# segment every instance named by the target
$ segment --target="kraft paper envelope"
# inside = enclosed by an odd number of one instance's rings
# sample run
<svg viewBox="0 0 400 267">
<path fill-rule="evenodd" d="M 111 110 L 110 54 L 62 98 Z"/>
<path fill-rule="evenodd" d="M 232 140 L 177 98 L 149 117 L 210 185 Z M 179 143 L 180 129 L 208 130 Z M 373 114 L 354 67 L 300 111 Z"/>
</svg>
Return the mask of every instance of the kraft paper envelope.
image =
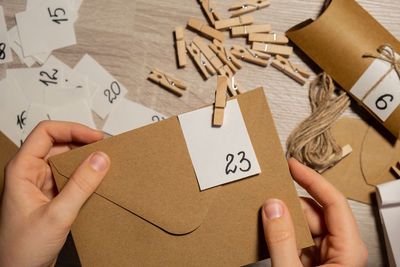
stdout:
<svg viewBox="0 0 400 267">
<path fill-rule="evenodd" d="M 366 53 L 377 54 L 377 48 L 384 44 L 390 44 L 397 53 L 400 53 L 400 42 L 380 24 L 354 0 L 332 0 L 328 7 L 319 18 L 314 21 L 310 19 L 303 22 L 293 27 L 286 32 L 286 35 L 320 67 L 326 72 L 345 90 L 349 91 L 362 75 L 368 68 L 374 59 L 362 57 Z M 400 105 L 394 110 L 384 123 L 366 107 L 363 103 L 358 102 L 365 108 L 396 137 L 399 137 L 400 129 Z"/>
<path fill-rule="evenodd" d="M 18 147 L 1 132 L 0 133 L 0 145 L 1 149 L 0 158 L 0 200 L 3 191 L 4 179 L 4 169 L 13 156 L 15 155 L 18 150 Z"/>
<path fill-rule="evenodd" d="M 288 206 L 294 222 L 298 249 L 311 246 L 313 242 L 298 199 L 297 193 L 286 162 L 263 90 L 259 88 L 237 97 L 246 126 L 261 168 L 262 174 L 203 191 L 200 191 L 178 119 L 174 117 L 50 158 L 50 161 L 57 185 L 60 191 L 79 164 L 93 151 L 104 151 L 111 157 L 111 169 L 100 186 L 84 206 L 72 227 L 72 233 L 82 266 L 242 266 L 266 258 L 267 250 L 264 240 L 260 209 L 265 200 L 271 198 L 281 198 Z"/>
</svg>

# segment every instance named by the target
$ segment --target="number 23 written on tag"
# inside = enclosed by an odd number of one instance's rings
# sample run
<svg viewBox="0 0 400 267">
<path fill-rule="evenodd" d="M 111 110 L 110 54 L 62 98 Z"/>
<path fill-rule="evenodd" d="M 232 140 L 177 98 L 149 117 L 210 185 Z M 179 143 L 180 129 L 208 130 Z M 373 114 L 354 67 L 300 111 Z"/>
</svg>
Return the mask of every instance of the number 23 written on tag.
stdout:
<svg viewBox="0 0 400 267">
<path fill-rule="evenodd" d="M 251 168 L 251 163 L 246 157 L 246 155 L 244 151 L 241 151 L 236 154 L 240 157 L 239 163 L 238 165 L 234 164 L 235 165 L 232 164 L 235 158 L 236 157 L 232 154 L 228 154 L 226 157 L 227 164 L 225 170 L 225 174 L 227 175 L 231 173 L 236 173 L 236 172 L 238 169 L 243 172 L 248 172 Z"/>
<path fill-rule="evenodd" d="M 119 83 L 115 81 L 113 81 L 110 86 L 110 89 L 106 89 L 104 92 L 104 94 L 108 99 L 109 103 L 113 104 L 115 100 L 116 100 L 118 95 L 121 93 L 121 89 Z"/>
</svg>

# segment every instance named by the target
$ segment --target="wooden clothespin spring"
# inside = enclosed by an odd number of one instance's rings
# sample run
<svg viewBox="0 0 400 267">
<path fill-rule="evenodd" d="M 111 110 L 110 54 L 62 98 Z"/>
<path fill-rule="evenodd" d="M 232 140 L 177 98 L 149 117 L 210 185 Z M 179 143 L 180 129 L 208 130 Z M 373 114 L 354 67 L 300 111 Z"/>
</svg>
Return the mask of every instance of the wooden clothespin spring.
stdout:
<svg viewBox="0 0 400 267">
<path fill-rule="evenodd" d="M 153 69 L 148 77 L 148 79 L 159 85 L 163 87 L 169 91 L 177 95 L 178 96 L 182 96 L 182 93 L 183 94 L 181 90 L 185 90 L 187 88 L 184 84 L 165 74 L 155 69 Z"/>
</svg>

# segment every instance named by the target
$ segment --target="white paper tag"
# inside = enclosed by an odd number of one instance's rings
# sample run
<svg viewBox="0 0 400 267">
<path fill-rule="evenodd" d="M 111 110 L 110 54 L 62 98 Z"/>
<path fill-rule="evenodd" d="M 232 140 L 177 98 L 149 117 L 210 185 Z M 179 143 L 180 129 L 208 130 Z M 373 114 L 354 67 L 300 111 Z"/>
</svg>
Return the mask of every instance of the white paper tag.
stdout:
<svg viewBox="0 0 400 267">
<path fill-rule="evenodd" d="M 70 1 L 60 0 L 44 0 L 40 5 L 21 13 L 15 15 L 22 45 L 24 56 L 33 56 L 37 54 L 49 52 L 56 49 L 76 44 L 76 38 L 74 28 L 74 22 L 77 18 L 77 14 L 75 10 L 72 9 Z"/>
<path fill-rule="evenodd" d="M 23 62 L 26 66 L 31 67 L 35 62 L 35 60 L 31 57 L 24 57 L 21 45 L 20 44 L 20 40 L 18 30 L 16 26 L 14 26 L 14 27 L 10 29 L 8 33 L 10 45 L 11 48 L 16 54 L 22 63 Z"/>
<path fill-rule="evenodd" d="M 363 103 L 380 119 L 384 122 L 400 104 L 400 78 L 394 70 L 390 74 L 389 73 L 368 96 L 364 99 Z M 367 93 L 387 72 L 391 67 L 390 63 L 376 58 L 351 89 L 350 92 L 352 94 L 360 100 L 364 97 Z M 396 54 L 396 59 L 400 56 Z"/>
<path fill-rule="evenodd" d="M 92 102 L 92 107 L 93 111 L 97 113 L 103 120 L 123 98 L 127 92 L 127 89 L 120 83 L 110 74 L 96 61 L 90 56 L 86 54 L 75 67 L 74 70 L 83 75 L 85 75 L 92 81 L 98 84 L 99 88 L 93 97 Z"/>
<path fill-rule="evenodd" d="M 32 103 L 29 107 L 27 113 L 28 120 L 25 126 L 24 133 L 25 139 L 32 131 L 41 121 L 49 120 L 48 113 L 49 108 L 42 105 L 37 105 L 39 104 Z"/>
<path fill-rule="evenodd" d="M 49 116 L 51 120 L 65 121 L 79 123 L 87 126 L 91 128 L 96 129 L 95 124 L 93 120 L 92 113 L 86 101 L 84 100 L 79 100 L 75 102 L 70 103 L 54 109 L 49 112 Z"/>
<path fill-rule="evenodd" d="M 13 80 L 5 79 L 0 82 L 0 130 L 11 140 L 19 147 L 23 141 L 23 133 L 28 120 L 27 113 L 29 104 L 25 97 L 18 86 Z"/>
<path fill-rule="evenodd" d="M 222 127 L 218 128 L 211 127 L 213 114 L 213 106 L 207 107 L 178 116 L 193 165 L 195 170 L 200 189 L 203 190 L 261 173 L 260 167 L 257 159 L 241 113 L 239 105 L 236 99 L 227 102 L 225 109 L 224 120 Z"/>
<path fill-rule="evenodd" d="M 103 131 L 111 135 L 116 135 L 147 125 L 152 123 L 157 122 L 166 118 L 167 117 L 151 109 L 129 100 L 123 98 L 117 105 L 110 114 L 105 123 L 103 129 Z"/>
<path fill-rule="evenodd" d="M 2 6 L 0 6 L 0 64 L 1 64 L 14 61 L 13 60 L 13 59 L 10 47 L 10 43 L 9 41 L 7 27 Z"/>
</svg>

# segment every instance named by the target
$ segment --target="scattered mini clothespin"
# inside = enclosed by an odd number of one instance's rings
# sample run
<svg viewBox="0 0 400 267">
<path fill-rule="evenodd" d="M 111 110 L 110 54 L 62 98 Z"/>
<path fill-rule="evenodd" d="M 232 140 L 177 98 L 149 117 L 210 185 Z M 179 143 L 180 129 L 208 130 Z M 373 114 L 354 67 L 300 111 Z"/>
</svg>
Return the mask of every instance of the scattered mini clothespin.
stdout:
<svg viewBox="0 0 400 267">
<path fill-rule="evenodd" d="M 286 44 L 289 42 L 288 38 L 284 35 L 273 33 L 268 34 L 256 33 L 250 33 L 248 39 L 249 42 L 260 42 L 276 44 Z"/>
<path fill-rule="evenodd" d="M 186 66 L 187 65 L 186 48 L 186 44 L 184 38 L 184 27 L 180 26 L 179 26 L 175 28 L 176 48 L 177 49 L 178 63 L 179 67 L 182 68 Z"/>
<path fill-rule="evenodd" d="M 238 68 L 242 68 L 242 64 L 240 62 L 236 57 L 232 55 L 230 51 L 225 48 L 222 44 L 222 43 L 215 39 L 214 39 L 212 44 L 209 44 L 209 46 L 217 55 L 223 63 L 227 65 L 231 69 L 233 73 L 237 73 L 236 72 Z"/>
<path fill-rule="evenodd" d="M 253 50 L 261 51 L 266 53 L 276 55 L 280 55 L 285 57 L 289 57 L 292 53 L 293 52 L 293 48 L 289 46 L 278 45 L 274 44 L 269 44 L 257 42 L 253 42 L 252 47 Z"/>
<path fill-rule="evenodd" d="M 252 33 L 267 33 L 271 31 L 271 25 L 269 24 L 262 24 L 258 25 L 249 25 L 232 27 L 231 31 L 232 37 L 245 36 L 246 36 Z"/>
<path fill-rule="evenodd" d="M 262 52 L 255 51 L 246 47 L 246 48 L 239 46 L 236 45 L 232 47 L 231 52 L 234 56 L 245 61 L 265 67 L 268 65 L 268 62 L 263 60 L 264 59 L 268 60 L 271 56 Z"/>
<path fill-rule="evenodd" d="M 221 20 L 221 18 L 218 13 L 216 9 L 214 4 L 210 1 L 212 0 L 199 0 L 203 9 L 212 25 L 214 26 L 216 20 Z"/>
<path fill-rule="evenodd" d="M 191 43 L 191 44 L 186 46 L 186 48 L 195 63 L 201 72 L 205 79 L 207 79 L 216 74 L 216 72 L 209 61 L 208 60 L 202 53 L 198 47 L 197 48 L 195 44 Z"/>
<path fill-rule="evenodd" d="M 190 28 L 199 32 L 206 37 L 211 39 L 216 39 L 222 42 L 226 39 L 225 35 L 221 32 L 215 29 L 208 26 L 209 25 L 204 24 L 199 21 L 195 19 L 190 19 L 187 25 Z"/>
<path fill-rule="evenodd" d="M 213 51 L 205 44 L 200 36 L 196 36 L 193 40 L 193 43 L 199 48 L 202 53 L 208 60 L 214 68 L 214 69 L 218 71 L 223 65 L 223 64 L 221 61 Z"/>
<path fill-rule="evenodd" d="M 269 0 L 248 0 L 241 3 L 234 5 L 229 8 L 229 11 L 236 10 L 238 10 L 231 15 L 233 17 L 241 15 L 247 13 L 257 10 L 262 9 L 260 8 L 268 7 L 270 4 Z"/>
<path fill-rule="evenodd" d="M 400 178 L 400 162 L 397 162 L 396 165 L 391 166 L 391 171 L 398 177 L 396 178 Z"/>
<path fill-rule="evenodd" d="M 242 94 L 243 92 L 242 88 L 241 87 L 237 81 L 236 82 L 235 77 L 233 73 L 230 68 L 226 65 L 220 70 L 220 74 L 226 76 L 228 80 L 227 79 L 228 90 L 231 96 L 235 96 L 238 94 Z"/>
<path fill-rule="evenodd" d="M 226 76 L 218 75 L 217 82 L 217 87 L 216 89 L 215 100 L 213 118 L 213 126 L 219 126 L 219 127 L 223 125 L 224 117 L 224 110 L 226 105 L 227 97 L 226 91 L 227 89 L 227 80 Z"/>
<path fill-rule="evenodd" d="M 187 88 L 184 84 L 165 74 L 155 69 L 153 69 L 148 77 L 148 79 L 156 83 L 170 91 L 178 96 L 182 96 L 182 90 L 184 90 Z"/>
<path fill-rule="evenodd" d="M 352 147 L 348 144 L 342 147 L 342 153 L 341 158 L 337 163 L 336 161 L 336 165 L 340 160 L 342 160 L 352 152 Z M 318 173 L 322 173 L 333 166 L 329 166 L 323 169 L 316 169 L 316 170 Z"/>
<path fill-rule="evenodd" d="M 309 77 L 310 77 L 310 73 L 299 67 L 295 65 L 285 58 L 281 56 L 277 55 L 276 57 L 277 58 L 272 61 L 271 65 L 284 73 L 302 85 L 304 85 Z"/>
<path fill-rule="evenodd" d="M 216 21 L 215 24 L 215 28 L 218 30 L 223 30 L 230 29 L 231 27 L 247 25 L 252 24 L 254 20 L 252 16 L 250 15 L 246 15 L 244 16 L 240 16 L 236 18 L 232 18 L 223 20 Z"/>
</svg>

